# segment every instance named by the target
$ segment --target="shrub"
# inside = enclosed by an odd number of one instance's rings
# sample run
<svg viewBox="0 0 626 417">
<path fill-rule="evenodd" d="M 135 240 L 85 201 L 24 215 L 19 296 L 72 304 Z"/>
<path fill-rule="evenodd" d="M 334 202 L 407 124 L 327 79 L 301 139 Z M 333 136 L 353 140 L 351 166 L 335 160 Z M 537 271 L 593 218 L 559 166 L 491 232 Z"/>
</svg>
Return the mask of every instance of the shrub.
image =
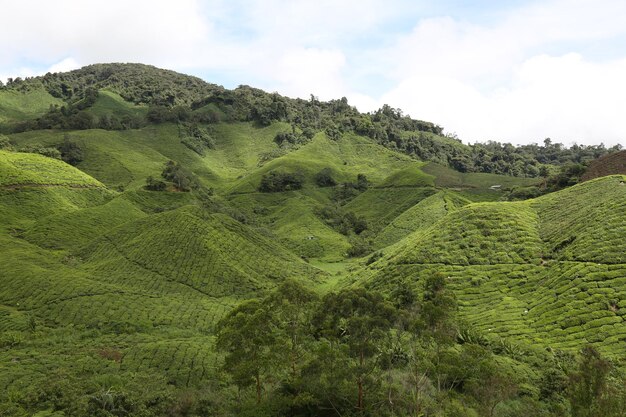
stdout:
<svg viewBox="0 0 626 417">
<path fill-rule="evenodd" d="M 163 106 L 151 106 L 147 112 L 146 117 L 149 122 L 158 124 L 161 123 L 173 121 L 177 120 L 177 116 L 170 108 Z"/>
<path fill-rule="evenodd" d="M 355 236 L 350 239 L 351 246 L 348 250 L 348 256 L 353 257 L 359 257 L 364 255 L 372 251 L 372 246 L 370 241 L 360 236 Z"/>
<path fill-rule="evenodd" d="M 41 145 L 31 145 L 23 147 L 18 149 L 18 152 L 33 153 L 39 154 L 45 156 L 52 158 L 58 159 L 62 159 L 61 157 L 61 153 L 58 149 L 50 147 L 45 147 Z"/>
<path fill-rule="evenodd" d="M 164 191 L 166 188 L 166 183 L 160 180 L 158 180 L 151 176 L 149 176 L 146 181 L 145 189 L 152 191 Z"/>
<path fill-rule="evenodd" d="M 0 149 L 11 149 L 11 144 L 8 137 L 4 135 L 0 134 Z"/>
<path fill-rule="evenodd" d="M 274 171 L 262 176 L 261 182 L 259 187 L 259 191 L 264 192 L 278 192 L 301 189 L 303 182 L 303 175 L 299 173 L 288 173 Z"/>
<path fill-rule="evenodd" d="M 10 348 L 20 345 L 24 340 L 24 336 L 22 333 L 15 331 L 5 331 L 0 337 L 0 348 Z"/>
<path fill-rule="evenodd" d="M 71 165 L 76 165 L 83 160 L 83 151 L 81 147 L 77 143 L 70 140 L 69 135 L 66 134 L 64 137 L 64 142 L 57 148 L 61 154 L 61 159 L 67 163 Z"/>
<path fill-rule="evenodd" d="M 356 189 L 362 192 L 367 190 L 369 187 L 369 182 L 367 178 L 364 174 L 358 174 L 357 177 Z"/>
<path fill-rule="evenodd" d="M 189 124 L 182 127 L 183 131 L 183 135 L 181 142 L 190 149 L 202 156 L 204 155 L 206 149 L 213 149 L 215 146 L 214 140 L 206 129 L 196 124 Z"/>
<path fill-rule="evenodd" d="M 332 172 L 330 168 L 324 168 L 315 175 L 315 181 L 318 186 L 323 187 L 328 187 L 335 186 L 336 182 L 332 176 Z"/>
<path fill-rule="evenodd" d="M 296 134 L 289 132 L 281 132 L 277 133 L 273 141 L 279 145 L 283 145 L 283 143 L 288 142 L 286 143 L 294 144 L 298 142 L 298 138 Z"/>
<path fill-rule="evenodd" d="M 357 216 L 353 211 L 345 212 L 339 205 L 327 205 L 316 213 L 325 221 L 325 223 L 332 227 L 340 233 L 347 235 L 354 233 L 357 235 L 368 229 L 367 221 L 362 217 Z"/>
<path fill-rule="evenodd" d="M 166 164 L 164 169 L 162 173 L 162 176 L 165 180 L 173 182 L 177 189 L 181 191 L 189 191 L 192 189 L 198 188 L 199 185 L 194 175 L 176 162 L 170 160 Z"/>
</svg>

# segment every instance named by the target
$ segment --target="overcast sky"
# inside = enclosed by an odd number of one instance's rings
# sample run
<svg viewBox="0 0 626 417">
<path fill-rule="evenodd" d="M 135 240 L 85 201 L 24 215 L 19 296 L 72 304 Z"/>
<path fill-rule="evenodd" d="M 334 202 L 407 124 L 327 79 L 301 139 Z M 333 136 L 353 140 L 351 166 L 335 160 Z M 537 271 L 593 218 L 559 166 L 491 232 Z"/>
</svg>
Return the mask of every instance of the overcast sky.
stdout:
<svg viewBox="0 0 626 417">
<path fill-rule="evenodd" d="M 541 142 L 546 136 L 565 143 L 604 144 L 626 143 L 626 0 L 463 1 L 459 0 L 177 0 L 56 0 L 0 0 L 3 18 L 0 27 L 0 79 L 74 69 L 87 64 L 103 62 L 142 62 L 199 76 L 205 80 L 231 88 L 246 84 L 294 97 L 308 97 L 312 93 L 323 99 L 346 97 L 362 111 L 370 111 L 386 103 L 416 118 L 435 122 L 467 142 L 493 140 L 520 143 Z"/>
</svg>

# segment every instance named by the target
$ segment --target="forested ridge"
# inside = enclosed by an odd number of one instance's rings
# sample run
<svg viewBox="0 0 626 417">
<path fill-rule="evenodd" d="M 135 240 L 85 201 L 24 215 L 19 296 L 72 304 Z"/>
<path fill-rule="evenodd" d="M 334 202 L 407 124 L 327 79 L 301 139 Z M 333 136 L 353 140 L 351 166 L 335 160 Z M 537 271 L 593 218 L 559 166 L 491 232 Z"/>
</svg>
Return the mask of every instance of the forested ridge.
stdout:
<svg viewBox="0 0 626 417">
<path fill-rule="evenodd" d="M 573 145 L 568 147 L 547 138 L 542 143 L 518 146 L 492 141 L 466 145 L 454 134 L 444 134 L 444 128 L 433 123 L 414 119 L 397 109 L 387 105 L 372 113 L 361 113 L 344 98 L 324 102 L 311 95 L 310 100 L 293 99 L 247 86 L 229 90 L 194 77 L 141 64 L 96 64 L 65 73 L 58 73 L 25 79 L 10 79 L 4 88 L 23 92 L 43 87 L 51 96 L 64 100 L 64 105 L 52 105 L 46 114 L 38 118 L 4 126 L 4 131 L 23 131 L 37 129 L 125 129 L 138 128 L 151 123 L 174 122 L 217 122 L 252 121 L 264 126 L 278 121 L 290 123 L 294 131 L 285 144 L 307 142 L 317 131 L 323 131 L 331 138 L 351 132 L 371 138 L 382 145 L 426 161 L 431 161 L 449 166 L 461 172 L 476 172 L 502 174 L 523 177 L 547 177 L 560 171 L 571 171 L 585 166 L 592 160 L 621 149 L 620 145 L 608 148 L 603 145 Z M 147 113 L 121 116 L 116 115 L 96 116 L 87 111 L 96 101 L 99 90 L 104 88 L 116 92 L 128 102 L 148 106 Z"/>
</svg>

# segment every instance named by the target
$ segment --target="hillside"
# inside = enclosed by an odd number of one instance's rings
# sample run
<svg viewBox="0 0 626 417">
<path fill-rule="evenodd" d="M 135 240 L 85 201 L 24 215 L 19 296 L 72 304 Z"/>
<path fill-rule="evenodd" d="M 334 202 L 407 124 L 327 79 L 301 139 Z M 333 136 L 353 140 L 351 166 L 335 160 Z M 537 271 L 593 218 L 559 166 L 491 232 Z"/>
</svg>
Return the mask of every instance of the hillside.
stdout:
<svg viewBox="0 0 626 417">
<path fill-rule="evenodd" d="M 626 189 L 623 175 L 605 176 L 530 200 L 507 202 L 511 189 L 539 186 L 539 170 L 609 152 L 594 146 L 568 150 L 551 144 L 526 148 L 496 143 L 465 145 L 432 123 L 413 119 L 388 106 L 369 114 L 360 113 L 344 99 L 325 102 L 287 98 L 245 86 L 231 91 L 179 73 L 137 64 L 97 64 L 75 71 L 19 80 L 0 91 L 0 175 L 0 415 L 20 416 L 383 415 L 450 415 L 458 416 L 515 415 L 567 416 L 581 348 L 590 345 L 610 361 L 612 398 L 620 399 L 626 336 Z M 359 393 L 364 393 L 366 408 L 358 409 Z"/>
<path fill-rule="evenodd" d="M 626 273 L 626 190 L 623 176 L 612 176 L 594 180 L 532 200 L 514 203 L 486 203 L 470 204 L 448 213 L 430 227 L 414 232 L 389 249 L 385 257 L 355 276 L 377 288 L 392 287 L 397 279 L 408 279 L 415 286 L 431 271 L 438 271 L 447 275 L 459 301 L 460 313 L 486 336 L 504 338 L 518 343 L 545 344 L 554 348 L 571 348 L 589 342 L 608 354 L 623 358 L 623 344 L 626 337 L 622 307 L 625 291 L 622 284 Z"/>
<path fill-rule="evenodd" d="M 580 181 L 585 181 L 609 175 L 622 174 L 622 175 L 626 174 L 626 150 L 621 151 L 603 156 L 592 162 L 587 168 Z"/>
</svg>

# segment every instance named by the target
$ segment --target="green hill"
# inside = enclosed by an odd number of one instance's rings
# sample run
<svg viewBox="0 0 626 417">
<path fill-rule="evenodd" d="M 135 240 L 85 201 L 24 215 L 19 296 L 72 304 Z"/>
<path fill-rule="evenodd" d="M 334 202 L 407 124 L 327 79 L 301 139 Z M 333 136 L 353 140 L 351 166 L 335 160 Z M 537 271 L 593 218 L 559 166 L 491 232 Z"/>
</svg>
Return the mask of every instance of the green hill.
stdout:
<svg viewBox="0 0 626 417">
<path fill-rule="evenodd" d="M 559 348 L 575 348 L 585 343 L 595 344 L 606 353 L 621 358 L 626 334 L 620 306 L 626 290 L 623 285 L 626 268 L 624 230 L 626 222 L 626 190 L 622 185 L 624 176 L 612 176 L 591 181 L 533 200 L 515 203 L 487 203 L 471 204 L 447 213 L 431 226 L 419 229 L 393 246 L 384 258 L 356 276 L 377 288 L 391 287 L 397 279 L 410 279 L 417 287 L 424 276 L 436 271 L 447 275 L 459 300 L 460 313 L 486 335 Z"/>
<path fill-rule="evenodd" d="M 616 364 L 609 381 L 620 381 L 626 342 L 626 177 L 617 175 L 599 178 L 530 200 L 507 202 L 510 190 L 525 186 L 542 193 L 540 172 L 607 151 L 593 146 L 564 150 L 555 145 L 520 147 L 494 143 L 465 145 L 434 124 L 411 118 L 388 106 L 366 115 L 342 100 L 292 99 L 244 86 L 231 91 L 179 73 L 136 64 L 98 64 L 75 71 L 22 80 L 0 89 L 0 126 L 9 138 L 0 137 L 0 277 L 0 415 L 234 415 L 484 415 L 486 401 L 495 398 L 514 380 L 516 390 L 490 409 L 494 416 L 538 415 L 567 417 L 577 352 L 589 343 Z M 367 411 L 354 408 L 357 380 L 365 394 Z M 77 158 L 66 157 L 68 143 L 80 151 Z M 240 337 L 224 349 L 223 334 Z M 227 362 L 233 353 L 241 354 L 239 361 Z"/>
<path fill-rule="evenodd" d="M 19 121 L 40 116 L 46 113 L 51 105 L 58 105 L 62 103 L 61 100 L 50 95 L 43 87 L 39 87 L 26 91 L 18 91 L 4 90 L 0 89 L 0 126 L 11 121 Z"/>
<path fill-rule="evenodd" d="M 471 202 L 450 191 L 441 191 L 424 199 L 411 207 L 399 215 L 378 234 L 376 239 L 378 247 L 385 247 L 397 242 L 413 232 L 426 229 L 450 212 Z"/>
<path fill-rule="evenodd" d="M 16 153 L 0 151 L 0 187 L 7 188 L 16 188 L 30 186 L 56 186 L 79 187 L 87 188 L 90 187 L 103 187 L 101 183 L 85 174 L 79 170 L 60 161 L 35 154 L 21 153 Z"/>
<path fill-rule="evenodd" d="M 284 249 L 245 226 L 222 214 L 204 214 L 199 208 L 184 207 L 128 223 L 102 236 L 77 254 L 88 264 L 97 264 L 99 270 L 110 279 L 116 280 L 118 275 L 127 276 L 124 265 L 133 264 L 134 268 L 145 270 L 147 274 L 160 276 L 162 280 L 180 283 L 210 297 L 235 296 L 240 297 L 272 287 L 287 277 L 307 277 L 316 273 L 313 269 Z"/>
</svg>

